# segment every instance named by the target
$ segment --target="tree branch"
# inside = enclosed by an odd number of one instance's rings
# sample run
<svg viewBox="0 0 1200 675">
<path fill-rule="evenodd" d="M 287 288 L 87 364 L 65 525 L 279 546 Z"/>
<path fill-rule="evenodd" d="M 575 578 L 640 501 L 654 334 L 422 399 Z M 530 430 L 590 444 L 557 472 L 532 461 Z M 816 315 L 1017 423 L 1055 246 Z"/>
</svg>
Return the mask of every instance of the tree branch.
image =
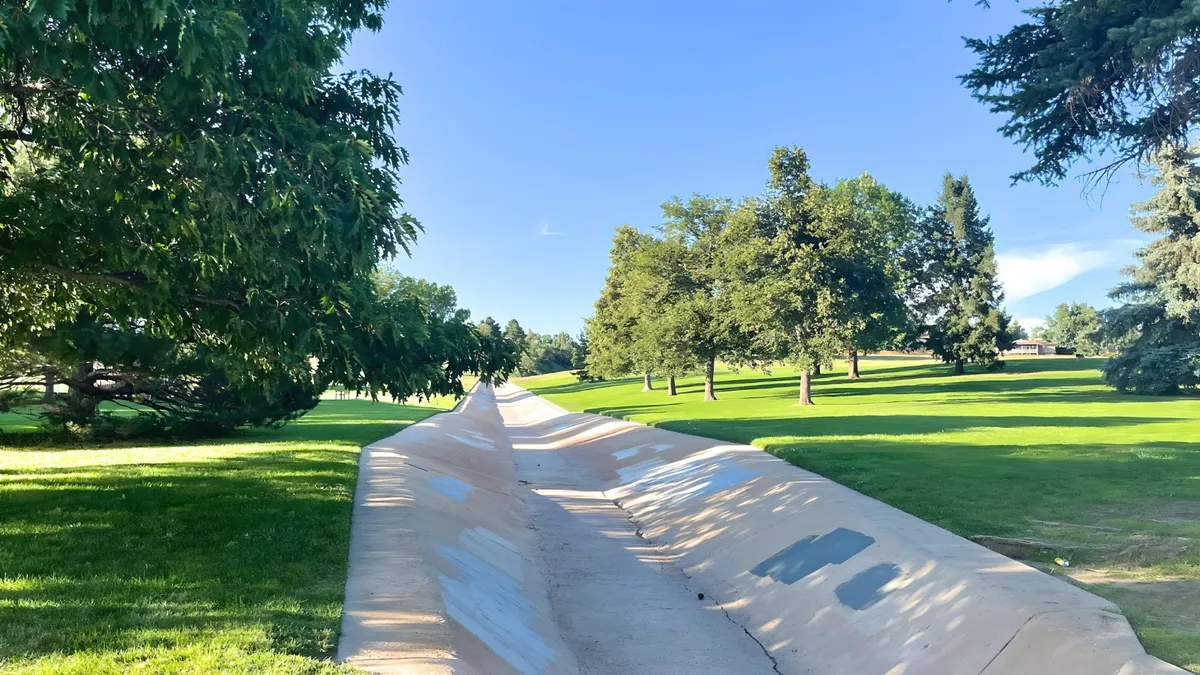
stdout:
<svg viewBox="0 0 1200 675">
<path fill-rule="evenodd" d="M 37 139 L 31 133 L 15 130 L 0 130 L 0 141 L 10 141 L 37 142 Z"/>
<path fill-rule="evenodd" d="M 77 94 L 82 90 L 76 87 L 71 87 L 44 80 L 42 81 L 27 83 L 0 83 L 0 93 L 4 93 L 19 96 L 27 96 L 33 94 L 46 93 L 50 92 L 57 93 Z"/>
</svg>

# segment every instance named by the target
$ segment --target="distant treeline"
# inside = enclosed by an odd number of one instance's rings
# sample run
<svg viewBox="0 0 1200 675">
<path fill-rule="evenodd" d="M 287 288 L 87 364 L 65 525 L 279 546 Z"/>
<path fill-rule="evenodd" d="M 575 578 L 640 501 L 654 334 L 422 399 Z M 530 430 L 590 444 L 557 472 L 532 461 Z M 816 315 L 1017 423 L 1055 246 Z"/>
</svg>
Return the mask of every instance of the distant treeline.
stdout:
<svg viewBox="0 0 1200 675">
<path fill-rule="evenodd" d="M 522 376 L 528 376 L 583 368 L 586 357 L 587 343 L 586 334 L 581 334 L 577 339 L 564 331 L 551 335 L 525 330 L 516 319 L 510 320 L 502 330 L 494 319 L 487 317 L 479 325 L 480 331 L 499 334 L 518 346 L 522 355 L 516 372 Z"/>
</svg>

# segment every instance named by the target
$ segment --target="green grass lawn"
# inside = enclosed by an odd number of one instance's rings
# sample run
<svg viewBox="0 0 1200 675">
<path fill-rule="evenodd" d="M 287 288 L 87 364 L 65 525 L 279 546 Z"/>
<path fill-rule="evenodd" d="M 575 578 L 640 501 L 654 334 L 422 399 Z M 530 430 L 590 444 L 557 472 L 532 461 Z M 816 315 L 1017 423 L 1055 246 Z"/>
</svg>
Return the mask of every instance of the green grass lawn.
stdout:
<svg viewBox="0 0 1200 675">
<path fill-rule="evenodd" d="M 16 674 L 327 673 L 344 672 L 329 660 L 335 649 L 347 567 L 350 515 L 359 448 L 453 404 L 439 399 L 439 407 L 351 401 L 325 401 L 303 418 L 280 429 L 256 429 L 220 441 L 148 446 L 68 447 L 0 446 L 0 672 Z M 0 420 L 5 432 L 19 431 L 24 419 L 8 416 Z"/>
<path fill-rule="evenodd" d="M 1003 371 L 952 376 L 948 367 L 924 358 L 864 358 L 861 381 L 846 381 L 844 367 L 815 379 L 813 407 L 795 406 L 799 380 L 792 371 L 718 373 L 716 402 L 703 402 L 701 378 L 681 379 L 679 397 L 667 398 L 663 384 L 658 391 L 641 393 L 641 379 L 582 384 L 566 373 L 520 379 L 515 382 L 571 410 L 595 412 L 674 430 L 756 446 L 964 536 L 985 535 L 1033 539 L 1050 546 L 1045 550 L 1017 547 L 1003 552 L 1042 564 L 1065 556 L 1072 579 L 1120 604 L 1150 653 L 1200 673 L 1200 434 L 1200 397 L 1163 398 L 1121 395 L 1103 385 L 1096 370 L 1099 359 L 1011 359 Z"/>
</svg>

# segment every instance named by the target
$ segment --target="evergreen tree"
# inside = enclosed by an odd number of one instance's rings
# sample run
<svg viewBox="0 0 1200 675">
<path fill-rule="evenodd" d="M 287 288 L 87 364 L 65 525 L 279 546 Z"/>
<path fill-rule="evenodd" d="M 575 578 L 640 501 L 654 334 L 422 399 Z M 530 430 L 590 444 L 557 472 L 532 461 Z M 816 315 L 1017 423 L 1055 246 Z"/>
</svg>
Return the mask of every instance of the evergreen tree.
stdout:
<svg viewBox="0 0 1200 675">
<path fill-rule="evenodd" d="M 1125 304 L 1105 313 L 1106 334 L 1126 342 L 1119 354 L 1102 367 L 1106 380 L 1118 390 L 1152 394 L 1167 394 L 1200 386 L 1200 166 L 1197 149 L 1169 146 L 1155 157 L 1157 175 L 1152 179 L 1159 189 L 1149 201 L 1135 206 L 1136 215 L 1131 221 L 1141 231 L 1163 236 L 1137 252 L 1139 263 L 1125 271 L 1130 279 L 1110 294 L 1114 299 L 1124 300 Z"/>
<path fill-rule="evenodd" d="M 582 369 L 586 367 L 586 358 L 589 348 L 589 342 L 586 330 L 582 330 L 577 336 L 572 354 L 571 365 L 573 368 Z"/>
<path fill-rule="evenodd" d="M 1072 162 L 1093 152 L 1107 153 L 1111 160 L 1099 170 L 1111 172 L 1128 160 L 1146 160 L 1163 144 L 1184 143 L 1200 122 L 1200 9 L 1195 0 L 1052 0 L 1024 11 L 1031 19 L 996 38 L 967 40 L 967 46 L 980 56 L 979 65 L 961 79 L 977 99 L 990 105 L 992 111 L 1009 117 L 1001 132 L 1033 150 L 1037 160 L 1033 167 L 1016 175 L 1014 179 L 1036 179 L 1050 184 L 1065 177 Z"/>
<path fill-rule="evenodd" d="M 943 180 L 943 189 L 937 204 L 923 221 L 924 236 L 933 257 L 930 267 L 934 286 L 926 304 L 930 320 L 928 345 L 935 355 L 955 366 L 954 374 L 963 374 L 965 363 L 971 362 L 991 368 L 1003 364 L 999 359 L 1000 352 L 1011 347 L 1012 341 L 1008 326 L 1010 319 L 999 307 L 1004 296 L 997 281 L 993 236 L 988 226 L 988 218 L 980 215 L 977 201 L 966 176 L 957 179 L 948 173 Z"/>
<path fill-rule="evenodd" d="M 504 330 L 504 337 L 514 343 L 522 353 L 526 350 L 527 334 L 516 319 L 512 319 L 508 321 Z"/>
</svg>

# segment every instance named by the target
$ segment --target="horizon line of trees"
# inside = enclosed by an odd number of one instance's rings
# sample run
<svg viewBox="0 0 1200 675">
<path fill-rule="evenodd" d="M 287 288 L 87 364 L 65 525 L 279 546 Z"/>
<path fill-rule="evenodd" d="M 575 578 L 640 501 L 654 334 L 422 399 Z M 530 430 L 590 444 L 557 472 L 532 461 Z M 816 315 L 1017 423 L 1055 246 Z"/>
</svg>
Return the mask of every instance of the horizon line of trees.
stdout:
<svg viewBox="0 0 1200 675">
<path fill-rule="evenodd" d="M 916 346 L 919 342 L 961 374 L 968 362 L 992 369 L 1003 365 L 999 354 L 1012 345 L 1011 319 L 1001 307 L 1003 295 L 996 278 L 993 236 L 966 177 L 945 176 L 938 203 L 923 208 L 865 174 L 827 185 L 811 179 L 807 156 L 799 147 L 776 147 L 768 164 L 770 177 L 763 195 L 740 200 L 694 195 L 686 201 L 676 197 L 663 205 L 663 221 L 652 235 L 627 225 L 618 227 L 610 253 L 611 265 L 593 316 L 587 322 L 586 374 L 605 378 L 642 374 L 645 389 L 652 389 L 652 375 L 667 378 L 668 395 L 676 395 L 675 377 L 698 372 L 705 373 L 705 400 L 715 400 L 715 364 L 719 360 L 735 367 L 765 368 L 781 362 L 800 371 L 799 404 L 812 405 L 812 375 L 842 356 L 847 357 L 850 378 L 858 378 L 857 360 L 859 352 Z"/>
<path fill-rule="evenodd" d="M 989 369 L 1003 366 L 1002 353 L 1029 333 L 1002 309 L 1003 293 L 997 280 L 993 236 L 966 177 L 945 176 L 937 203 L 923 208 L 865 174 L 828 185 L 813 181 L 803 149 L 778 147 L 769 161 L 770 178 L 763 195 L 737 200 L 697 195 L 664 203 L 662 223 L 650 234 L 624 224 L 616 230 L 606 280 L 586 329 L 588 344 L 582 377 L 643 376 L 643 390 L 653 390 L 652 377 L 666 378 L 668 396 L 676 396 L 676 377 L 704 372 L 704 400 L 715 400 L 715 364 L 719 360 L 732 366 L 764 369 L 783 362 L 800 372 L 799 404 L 812 405 L 812 376 L 845 355 L 850 378 L 857 378 L 859 352 L 925 347 L 961 375 L 969 362 Z M 1105 381 L 1119 391 L 1167 395 L 1200 386 L 1200 161 L 1200 147 L 1167 146 L 1153 156 L 1155 196 L 1132 207 L 1134 227 L 1161 237 L 1137 252 L 1138 263 L 1124 270 L 1128 280 L 1109 294 L 1122 303 L 1102 312 L 1084 303 L 1061 304 L 1032 337 L 1050 340 L 1083 356 L 1115 353 L 1101 368 Z"/>
<path fill-rule="evenodd" d="M 586 332 L 581 332 L 578 337 L 572 337 L 569 333 L 543 334 L 525 330 L 516 319 L 509 320 L 502 329 L 490 315 L 480 322 L 479 328 L 483 333 L 501 335 L 515 347 L 520 357 L 514 372 L 523 377 L 584 368 L 585 355 L 588 347 Z"/>
</svg>

